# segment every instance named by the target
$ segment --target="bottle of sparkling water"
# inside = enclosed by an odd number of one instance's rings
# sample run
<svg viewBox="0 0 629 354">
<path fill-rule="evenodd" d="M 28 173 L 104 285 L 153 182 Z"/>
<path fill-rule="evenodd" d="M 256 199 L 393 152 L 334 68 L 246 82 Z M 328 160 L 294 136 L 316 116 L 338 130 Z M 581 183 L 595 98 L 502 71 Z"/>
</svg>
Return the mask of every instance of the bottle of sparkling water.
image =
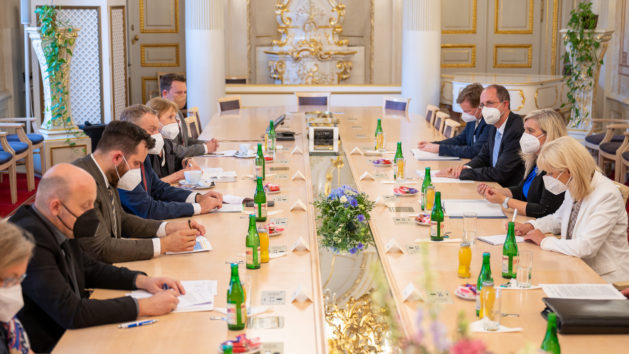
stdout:
<svg viewBox="0 0 629 354">
<path fill-rule="evenodd" d="M 397 148 L 396 153 L 394 159 L 394 180 L 396 181 L 405 179 L 404 178 L 404 159 L 402 151 L 402 144 L 401 142 L 397 142 Z"/>
<path fill-rule="evenodd" d="M 227 321 L 229 330 L 241 330 L 245 328 L 246 320 L 246 307 L 244 293 L 239 277 L 238 267 L 238 263 L 231 263 L 231 274 L 229 287 L 227 291 Z"/>
<path fill-rule="evenodd" d="M 256 222 L 266 222 L 267 218 L 267 200 L 266 195 L 261 177 L 257 177 L 257 181 L 256 190 L 254 196 L 254 207 Z"/>
<path fill-rule="evenodd" d="M 256 226 L 256 219 L 255 215 L 249 215 L 249 226 L 248 233 L 246 239 L 246 268 L 251 269 L 260 269 L 260 241 Z"/>
<path fill-rule="evenodd" d="M 262 144 L 258 142 L 257 147 L 257 152 L 255 160 L 255 177 L 261 177 L 264 181 L 265 179 L 265 160 L 262 148 Z"/>
<path fill-rule="evenodd" d="M 443 229 L 444 214 L 442 209 L 441 200 L 441 192 L 437 191 L 435 194 L 435 200 L 434 205 L 432 209 L 431 215 L 430 232 L 432 241 L 443 241 Z"/>
<path fill-rule="evenodd" d="M 375 150 L 378 151 L 384 150 L 384 136 L 381 123 L 381 119 L 377 119 L 377 125 L 375 133 Z"/>
<path fill-rule="evenodd" d="M 271 120 L 269 124 L 269 128 L 268 139 L 269 140 L 268 145 L 268 153 L 274 155 L 276 151 L 276 134 L 273 120 Z"/>
<path fill-rule="evenodd" d="M 422 194 L 421 207 L 422 210 L 425 210 L 427 203 L 427 198 L 426 191 L 429 186 L 432 186 L 431 181 L 431 168 L 426 166 L 425 170 L 425 174 L 421 189 Z"/>
<path fill-rule="evenodd" d="M 480 273 L 477 280 L 476 295 L 476 315 L 479 316 L 480 310 L 480 293 L 482 289 L 483 282 L 491 280 L 493 283 L 493 279 L 491 271 L 490 262 L 490 252 L 483 252 L 483 261 Z"/>
<path fill-rule="evenodd" d="M 516 274 L 517 266 L 519 258 L 519 254 L 514 231 L 514 222 L 508 222 L 508 232 L 505 241 L 503 245 L 502 266 L 502 277 L 506 279 L 511 279 L 516 278 Z"/>
<path fill-rule="evenodd" d="M 545 336 L 541 345 L 542 350 L 548 353 L 555 354 L 561 354 L 560 346 L 557 335 L 557 318 L 555 312 L 549 312 L 547 318 L 547 330 Z"/>
</svg>

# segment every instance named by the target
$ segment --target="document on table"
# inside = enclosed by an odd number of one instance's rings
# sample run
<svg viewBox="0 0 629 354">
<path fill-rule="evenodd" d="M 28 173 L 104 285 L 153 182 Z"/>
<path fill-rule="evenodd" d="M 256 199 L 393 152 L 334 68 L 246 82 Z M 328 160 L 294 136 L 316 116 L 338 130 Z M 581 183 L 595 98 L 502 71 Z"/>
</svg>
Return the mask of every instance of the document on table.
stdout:
<svg viewBox="0 0 629 354">
<path fill-rule="evenodd" d="M 448 199 L 443 201 L 446 215 L 451 218 L 462 218 L 464 213 L 471 212 L 476 213 L 478 218 L 506 218 L 506 216 L 499 205 L 481 199 L 477 200 L 466 200 Z"/>
<path fill-rule="evenodd" d="M 459 157 L 445 156 L 441 156 L 437 153 L 430 152 L 424 151 L 417 149 L 412 149 L 412 152 L 416 160 L 433 161 L 438 161 L 442 160 L 446 161 L 459 160 L 461 159 Z"/>
<path fill-rule="evenodd" d="M 457 178 L 439 177 L 436 176 L 436 173 L 440 172 L 438 170 L 434 171 L 431 171 L 431 181 L 433 184 L 450 183 L 474 183 L 474 181 L 468 180 L 461 180 Z M 416 172 L 420 177 L 423 181 L 423 179 L 425 175 L 425 171 L 421 170 L 416 170 Z"/>
<path fill-rule="evenodd" d="M 625 296 L 610 284 L 540 284 L 540 285 L 548 297 L 556 298 L 573 299 L 611 300 L 618 299 L 626 300 Z"/>
<path fill-rule="evenodd" d="M 211 212 L 226 213 L 238 213 L 243 211 L 243 205 L 241 204 L 229 204 L 223 203 L 222 207 L 220 209 L 216 209 Z"/>
<path fill-rule="evenodd" d="M 197 236 L 195 245 L 193 249 L 194 250 L 189 251 L 177 252 L 166 252 L 167 255 L 177 254 L 181 254 L 194 253 L 211 251 L 213 248 L 211 244 L 207 238 L 203 236 Z"/>
<path fill-rule="evenodd" d="M 506 234 L 502 235 L 482 236 L 479 236 L 477 239 L 495 246 L 496 245 L 503 245 L 505 241 L 506 237 Z M 516 243 L 520 243 L 524 242 L 524 238 L 521 236 L 516 236 Z"/>
<path fill-rule="evenodd" d="M 246 197 L 242 197 L 233 195 L 232 195 L 227 194 L 223 195 L 223 203 L 238 205 L 242 205 L 243 201 L 245 198 Z"/>
<path fill-rule="evenodd" d="M 209 311 L 213 309 L 214 299 L 217 293 L 217 280 L 196 280 L 192 281 L 182 281 L 182 284 L 187 294 L 178 297 L 179 303 L 173 312 Z M 136 290 L 128 294 L 129 295 L 136 299 L 141 299 L 149 297 L 153 295 L 144 290 Z"/>
</svg>

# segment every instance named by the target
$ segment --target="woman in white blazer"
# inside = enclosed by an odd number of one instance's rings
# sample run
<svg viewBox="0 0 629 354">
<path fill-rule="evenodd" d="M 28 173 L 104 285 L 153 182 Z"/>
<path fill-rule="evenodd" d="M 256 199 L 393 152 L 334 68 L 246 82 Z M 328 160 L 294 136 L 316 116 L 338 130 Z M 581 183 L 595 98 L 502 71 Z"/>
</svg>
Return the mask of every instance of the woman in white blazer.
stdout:
<svg viewBox="0 0 629 354">
<path fill-rule="evenodd" d="M 538 158 L 538 167 L 548 173 L 544 176 L 545 188 L 556 194 L 566 191 L 563 203 L 555 213 L 539 219 L 516 225 L 516 233 L 537 244 L 543 249 L 553 251 L 580 258 L 608 282 L 629 281 L 629 246 L 627 236 L 627 214 L 624 201 L 619 190 L 613 182 L 599 172 L 593 159 L 582 144 L 573 138 L 567 136 L 545 143 Z M 545 237 L 545 233 L 561 234 L 561 238 Z"/>
</svg>

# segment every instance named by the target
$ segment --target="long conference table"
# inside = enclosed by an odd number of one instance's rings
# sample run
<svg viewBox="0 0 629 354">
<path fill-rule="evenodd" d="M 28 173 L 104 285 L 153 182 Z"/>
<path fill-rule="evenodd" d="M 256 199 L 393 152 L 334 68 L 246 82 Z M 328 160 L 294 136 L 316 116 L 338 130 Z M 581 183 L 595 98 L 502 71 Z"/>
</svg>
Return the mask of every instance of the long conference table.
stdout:
<svg viewBox="0 0 629 354">
<path fill-rule="evenodd" d="M 470 279 L 457 278 L 459 243 L 428 243 L 428 270 L 419 253 L 409 252 L 408 245 L 417 244 L 416 239 L 429 239 L 429 229 L 415 224 L 409 214 L 397 210 L 419 212 L 418 198 L 391 197 L 393 185 L 381 182 L 392 179 L 392 170 L 372 166 L 373 157 L 349 153 L 356 147 L 364 151 L 372 148 L 376 119 L 382 118 L 387 150 L 394 150 L 396 141 L 401 141 L 406 159 L 406 174 L 420 185 L 415 172 L 429 166 L 434 170 L 446 169 L 463 161 L 415 161 L 410 150 L 421 140 L 439 140 L 443 137 L 419 115 L 384 112 L 380 107 L 330 107 L 340 121 L 341 153 L 334 167 L 330 167 L 335 157 L 309 157 L 304 111 L 326 110 L 322 107 L 283 106 L 268 108 L 249 108 L 214 115 L 200 138 L 216 137 L 221 141 L 220 149 L 238 149 L 239 145 L 261 143 L 261 137 L 269 121 L 287 112 L 284 128 L 297 132 L 295 141 L 283 141 L 272 163 L 267 163 L 267 181 L 281 185 L 281 194 L 267 196 L 277 204 L 269 210 L 271 220 L 286 224 L 284 234 L 270 239 L 270 247 L 288 250 L 285 256 L 273 259 L 258 270 L 239 269 L 253 306 L 261 306 L 262 292 L 285 291 L 285 302 L 271 307 L 271 313 L 261 315 L 283 317 L 282 329 L 250 328 L 240 332 L 228 331 L 224 321 L 215 319 L 222 315 L 215 312 L 174 313 L 157 317 L 160 321 L 152 325 L 130 329 L 119 329 L 116 324 L 67 331 L 54 350 L 60 353 L 117 353 L 126 352 L 211 353 L 217 351 L 220 343 L 244 332 L 251 338 L 259 337 L 270 353 L 324 353 L 329 351 L 328 341 L 337 335 L 326 320 L 330 313 L 330 298 L 335 299 L 339 307 L 372 290 L 373 284 L 367 263 L 376 261 L 382 269 L 404 334 L 410 338 L 418 331 L 417 310 L 423 304 L 418 300 L 403 301 L 403 291 L 410 283 L 420 290 L 426 270 L 434 274 L 434 289 L 449 294 L 440 308 L 439 318 L 447 327 L 448 335 L 453 338 L 459 313 L 463 312 L 469 323 L 476 320 L 474 303 L 453 296 L 457 285 L 475 281 L 480 269 L 482 252 L 491 252 L 491 268 L 496 285 L 504 282 L 500 275 L 502 247 L 479 242 L 474 243 Z M 162 256 L 150 260 L 117 264 L 153 275 L 162 275 L 184 280 L 214 279 L 218 281 L 218 294 L 215 299 L 215 307 L 225 307 L 229 276 L 229 263 L 244 260 L 247 213 L 210 213 L 193 218 L 207 227 L 207 236 L 213 247 L 212 252 Z M 353 184 L 373 200 L 379 197 L 387 199 L 388 206 L 375 206 L 370 223 L 374 245 L 359 255 L 339 255 L 319 247 L 316 232 L 316 212 L 312 203 L 332 174 L 338 182 Z M 524 328 L 520 333 L 470 334 L 485 343 L 490 351 L 498 353 L 515 353 L 529 345 L 538 348 L 546 331 L 546 322 L 541 316 L 544 293 L 541 289 L 502 291 L 502 312 L 510 315 L 502 319 L 503 326 Z M 534 256 L 532 283 L 605 283 L 602 279 L 580 259 L 542 250 L 536 245 L 521 242 L 518 249 L 532 251 Z M 252 197 L 255 188 L 254 181 L 247 177 L 253 173 L 253 159 L 202 156 L 194 159 L 203 167 L 237 171 L 237 182 L 218 184 L 216 190 L 228 194 Z M 629 348 L 629 335 L 560 335 L 559 339 L 563 353 L 606 352 L 622 352 Z M 436 189 L 442 192 L 442 199 L 479 199 L 475 183 L 463 184 L 437 184 Z M 478 235 L 504 234 L 506 219 L 478 219 Z M 455 237 L 462 237 L 462 220 L 445 218 L 446 229 Z M 91 298 L 102 299 L 123 296 L 125 291 L 96 289 Z M 291 294 L 299 287 L 313 300 L 304 303 L 290 302 Z M 306 241 L 310 251 L 290 252 L 291 246 L 301 237 Z M 433 348 L 427 313 L 422 326 L 428 347 Z M 385 246 L 393 239 L 405 252 L 385 253 Z M 289 211 L 290 207 L 300 199 L 306 206 L 306 211 Z M 398 344 L 388 342 L 380 349 L 388 353 Z M 358 180 L 364 172 L 370 172 L 376 179 Z M 300 171 L 306 179 L 291 178 Z M 304 154 L 292 153 L 296 146 Z M 518 221 L 526 221 L 527 217 L 517 216 Z M 510 219 L 512 211 L 504 211 Z"/>
</svg>

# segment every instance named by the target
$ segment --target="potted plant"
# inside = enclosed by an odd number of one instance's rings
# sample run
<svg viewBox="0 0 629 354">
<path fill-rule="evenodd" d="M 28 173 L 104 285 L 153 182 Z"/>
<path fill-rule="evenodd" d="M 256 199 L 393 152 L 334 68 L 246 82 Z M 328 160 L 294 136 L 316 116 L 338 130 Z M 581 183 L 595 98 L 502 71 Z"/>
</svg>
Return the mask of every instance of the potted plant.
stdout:
<svg viewBox="0 0 629 354">
<path fill-rule="evenodd" d="M 374 203 L 370 201 L 365 193 L 360 193 L 356 190 L 348 186 L 343 186 L 333 190 L 328 196 L 323 195 L 313 204 L 318 208 L 319 214 L 317 218 L 320 222 L 320 226 L 317 230 L 320 237 L 322 245 L 331 249 L 336 252 L 348 252 L 354 255 L 367 248 L 369 244 L 373 242 L 368 223 L 370 219 L 370 212 L 373 208 Z"/>
<path fill-rule="evenodd" d="M 562 30 L 566 51 L 563 56 L 564 67 L 563 74 L 564 80 L 568 89 L 567 94 L 568 101 L 571 106 L 570 123 L 574 126 L 588 126 L 590 121 L 592 96 L 596 77 L 600 66 L 603 62 L 599 56 L 599 49 L 601 45 L 600 37 L 595 30 L 599 16 L 592 12 L 592 2 L 581 2 L 571 13 L 567 30 Z"/>
</svg>

